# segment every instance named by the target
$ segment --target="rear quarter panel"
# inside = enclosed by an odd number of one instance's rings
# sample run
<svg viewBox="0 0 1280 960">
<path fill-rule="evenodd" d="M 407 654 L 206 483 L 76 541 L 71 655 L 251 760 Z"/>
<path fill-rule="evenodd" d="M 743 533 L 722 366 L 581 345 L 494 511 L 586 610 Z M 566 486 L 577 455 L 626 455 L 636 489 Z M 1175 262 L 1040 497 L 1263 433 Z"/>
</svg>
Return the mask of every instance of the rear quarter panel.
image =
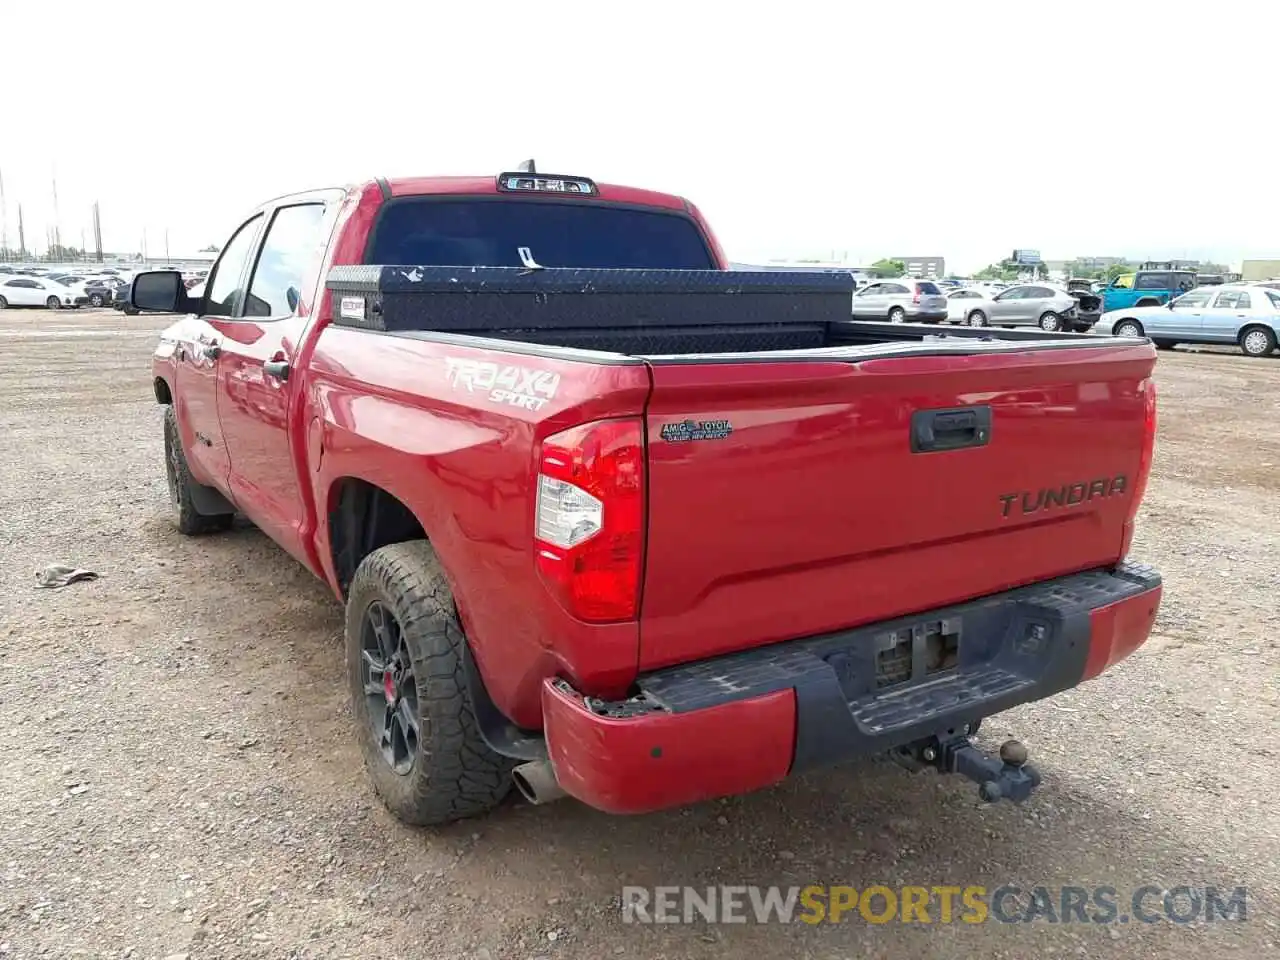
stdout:
<svg viewBox="0 0 1280 960">
<path fill-rule="evenodd" d="M 389 492 L 414 511 L 446 570 L 479 670 L 494 701 L 517 725 L 539 728 L 541 679 L 562 674 L 579 688 L 619 696 L 634 678 L 638 655 L 638 623 L 588 625 L 574 619 L 552 598 L 536 572 L 533 548 L 535 450 L 545 436 L 586 420 L 641 415 L 649 390 L 649 372 L 642 363 L 592 363 L 528 355 L 446 341 L 375 333 L 330 326 L 319 334 L 311 361 L 308 389 L 313 420 L 308 432 L 316 500 L 328 514 L 343 478 L 360 478 Z M 509 365 L 557 376 L 555 393 L 536 411 L 494 399 L 491 372 Z M 327 522 L 316 533 L 329 580 L 336 584 Z"/>
</svg>

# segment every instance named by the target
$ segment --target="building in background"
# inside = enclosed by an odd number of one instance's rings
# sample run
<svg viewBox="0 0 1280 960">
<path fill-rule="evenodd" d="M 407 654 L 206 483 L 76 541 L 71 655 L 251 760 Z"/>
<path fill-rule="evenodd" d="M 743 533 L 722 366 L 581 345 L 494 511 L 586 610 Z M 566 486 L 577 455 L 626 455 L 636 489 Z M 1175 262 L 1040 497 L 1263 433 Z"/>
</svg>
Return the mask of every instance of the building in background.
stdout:
<svg viewBox="0 0 1280 960">
<path fill-rule="evenodd" d="M 1280 259 L 1256 259 L 1242 261 L 1241 273 L 1243 280 L 1266 280 L 1280 277 Z"/>
<path fill-rule="evenodd" d="M 904 265 L 906 276 L 922 279 L 939 279 L 945 276 L 945 258 L 940 256 L 895 256 L 889 259 L 900 260 Z"/>
<path fill-rule="evenodd" d="M 1070 262 L 1074 262 L 1079 270 L 1088 272 L 1108 270 L 1112 266 L 1125 264 L 1129 261 L 1125 257 L 1079 257 Z"/>
</svg>

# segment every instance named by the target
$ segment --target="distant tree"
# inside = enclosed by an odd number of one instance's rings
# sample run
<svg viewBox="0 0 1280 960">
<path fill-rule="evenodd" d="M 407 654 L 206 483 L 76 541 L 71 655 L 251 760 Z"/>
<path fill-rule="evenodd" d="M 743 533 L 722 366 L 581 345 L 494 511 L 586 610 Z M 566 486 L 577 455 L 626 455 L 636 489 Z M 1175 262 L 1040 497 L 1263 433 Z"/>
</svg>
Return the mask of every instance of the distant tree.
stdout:
<svg viewBox="0 0 1280 960">
<path fill-rule="evenodd" d="M 1136 269 L 1133 265 L 1126 263 L 1114 264 L 1107 268 L 1104 277 L 1110 284 L 1117 276 L 1132 272 Z"/>
<path fill-rule="evenodd" d="M 207 253 L 215 253 L 215 254 L 220 252 L 220 246 L 211 243 L 209 246 L 200 249 L 198 252 Z"/>
<path fill-rule="evenodd" d="M 871 265 L 872 272 L 879 278 L 900 277 L 905 271 L 905 263 L 900 260 L 884 258 L 877 261 Z"/>
<path fill-rule="evenodd" d="M 1219 274 L 1229 272 L 1228 265 L 1209 262 L 1204 262 L 1200 264 L 1199 272 L 1209 274 Z"/>
<path fill-rule="evenodd" d="M 974 279 L 983 280 L 994 280 L 1009 281 L 1018 279 L 1018 271 L 1015 265 L 1010 261 L 1003 261 L 991 264 L 974 274 Z"/>
<path fill-rule="evenodd" d="M 50 262 L 65 261 L 73 261 L 83 258 L 83 251 L 73 247 L 59 245 L 55 245 L 50 246 L 43 259 Z"/>
</svg>

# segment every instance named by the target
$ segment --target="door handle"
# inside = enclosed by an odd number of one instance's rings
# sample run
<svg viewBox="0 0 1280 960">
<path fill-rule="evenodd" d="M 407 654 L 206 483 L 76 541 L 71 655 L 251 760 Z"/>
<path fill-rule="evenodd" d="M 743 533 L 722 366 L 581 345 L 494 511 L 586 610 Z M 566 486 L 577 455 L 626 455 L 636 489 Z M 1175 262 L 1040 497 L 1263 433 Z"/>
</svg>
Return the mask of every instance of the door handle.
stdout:
<svg viewBox="0 0 1280 960">
<path fill-rule="evenodd" d="M 987 445 L 991 435 L 992 411 L 989 405 L 962 408 L 938 410 L 923 410 L 913 413 L 911 421 L 911 452 L 917 453 L 946 451 Z"/>
<path fill-rule="evenodd" d="M 263 370 L 266 375 L 284 382 L 288 380 L 290 371 L 290 365 L 288 361 L 284 360 L 268 360 L 263 363 Z"/>
</svg>

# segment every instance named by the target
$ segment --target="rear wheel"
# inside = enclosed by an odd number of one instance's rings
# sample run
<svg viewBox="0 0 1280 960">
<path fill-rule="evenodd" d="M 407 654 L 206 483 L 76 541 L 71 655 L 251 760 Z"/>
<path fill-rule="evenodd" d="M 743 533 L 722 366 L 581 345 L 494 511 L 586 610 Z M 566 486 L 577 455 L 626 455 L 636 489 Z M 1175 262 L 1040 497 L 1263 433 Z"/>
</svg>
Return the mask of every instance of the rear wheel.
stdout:
<svg viewBox="0 0 1280 960">
<path fill-rule="evenodd" d="M 61 303 L 59 299 L 55 296 L 50 296 L 46 301 L 46 305 L 48 309 L 55 310 L 60 309 Z"/>
<path fill-rule="evenodd" d="M 186 459 L 173 406 L 169 404 L 164 411 L 164 433 L 167 479 L 171 502 L 177 515 L 177 526 L 181 533 L 192 536 L 224 531 L 230 528 L 234 519 L 234 514 L 203 515 L 196 509 L 193 491 L 198 485 L 192 476 Z"/>
<path fill-rule="evenodd" d="M 891 323 L 904 323 L 906 319 L 905 311 L 900 307 L 893 307 L 888 314 L 888 318 Z"/>
<path fill-rule="evenodd" d="M 989 326 L 989 322 L 985 313 L 981 310 L 973 310 L 966 318 L 967 325 L 974 327 L 985 327 Z"/>
<path fill-rule="evenodd" d="M 1272 353 L 1278 344 L 1275 332 L 1271 328 L 1255 326 L 1244 329 L 1241 334 L 1239 342 L 1243 352 L 1250 357 L 1265 357 Z"/>
<path fill-rule="evenodd" d="M 464 673 L 465 639 L 445 577 L 429 542 L 410 541 L 385 546 L 364 557 L 351 581 L 346 610 L 346 649 L 352 705 L 365 765 L 377 793 L 395 816 L 411 824 L 440 824 L 488 812 L 500 803 L 510 790 L 512 761 L 495 753 L 482 739 Z"/>
<path fill-rule="evenodd" d="M 4 297 L 0 296 L 0 310 L 7 309 L 8 305 L 7 301 Z"/>
<path fill-rule="evenodd" d="M 90 294 L 89 300 L 89 304 L 95 308 L 99 308 L 103 306 L 104 300 L 101 294 Z"/>
<path fill-rule="evenodd" d="M 1176 345 L 1175 341 L 1164 339 L 1157 339 L 1153 341 L 1157 349 L 1168 350 L 1173 349 Z"/>
<path fill-rule="evenodd" d="M 1113 332 L 1115 336 L 1128 337 L 1140 337 L 1144 335 L 1141 324 L 1134 320 L 1123 320 L 1113 328 Z"/>
<path fill-rule="evenodd" d="M 1039 322 L 1039 327 L 1047 332 L 1056 332 L 1062 330 L 1062 322 L 1060 316 L 1051 310 L 1041 315 Z"/>
</svg>

